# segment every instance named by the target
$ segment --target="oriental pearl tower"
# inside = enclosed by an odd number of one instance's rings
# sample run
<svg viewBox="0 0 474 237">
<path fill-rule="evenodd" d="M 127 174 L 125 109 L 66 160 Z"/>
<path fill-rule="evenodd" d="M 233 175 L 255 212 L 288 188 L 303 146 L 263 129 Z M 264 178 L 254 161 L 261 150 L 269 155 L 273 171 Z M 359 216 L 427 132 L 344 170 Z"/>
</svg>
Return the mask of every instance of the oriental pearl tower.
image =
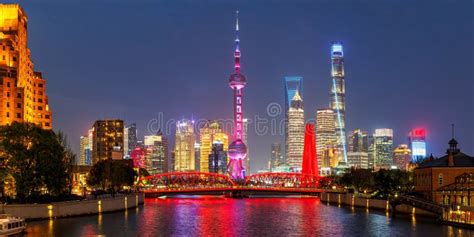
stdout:
<svg viewBox="0 0 474 237">
<path fill-rule="evenodd" d="M 246 78 L 240 71 L 240 59 L 241 53 L 239 47 L 239 33 L 238 10 L 236 13 L 236 40 L 235 38 L 236 47 L 234 53 L 234 73 L 230 75 L 229 81 L 229 85 L 234 94 L 233 98 L 234 118 L 234 141 L 229 145 L 228 152 L 230 159 L 227 169 L 231 177 L 236 180 L 243 179 L 245 176 L 244 160 L 247 154 L 247 148 L 242 140 L 243 134 L 243 89 L 246 84 Z"/>
</svg>

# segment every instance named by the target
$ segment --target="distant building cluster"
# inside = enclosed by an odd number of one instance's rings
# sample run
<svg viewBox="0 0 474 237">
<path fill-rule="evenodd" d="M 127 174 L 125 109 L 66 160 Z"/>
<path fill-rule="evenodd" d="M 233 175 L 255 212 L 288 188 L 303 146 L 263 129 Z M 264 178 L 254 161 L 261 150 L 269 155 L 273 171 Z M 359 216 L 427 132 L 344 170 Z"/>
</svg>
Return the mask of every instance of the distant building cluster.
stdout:
<svg viewBox="0 0 474 237">
<path fill-rule="evenodd" d="M 400 169 L 404 170 L 411 169 L 414 163 L 421 162 L 426 156 L 426 131 L 422 128 L 413 128 L 408 135 L 408 143 L 394 146 L 393 137 L 393 130 L 389 128 L 377 128 L 372 135 L 360 129 L 356 129 L 348 134 L 346 133 L 345 92 L 344 52 L 342 43 L 334 43 L 331 47 L 331 65 L 330 76 L 331 80 L 330 99 L 328 108 L 316 108 L 315 124 L 316 150 L 318 166 L 321 175 L 326 175 L 352 167 L 375 170 L 382 169 Z M 303 101 L 303 78 L 298 76 L 288 76 L 284 78 L 285 100 L 285 145 L 284 156 L 278 157 L 281 149 L 277 144 L 272 144 L 268 169 L 260 172 L 281 170 L 277 167 L 289 167 L 291 172 L 300 171 L 303 157 L 304 131 L 305 123 Z"/>
<path fill-rule="evenodd" d="M 229 161 L 228 151 L 229 137 L 223 130 L 222 125 L 216 120 L 210 120 L 203 124 L 200 128 L 196 128 L 193 120 L 185 119 L 180 120 L 176 123 L 175 142 L 175 146 L 171 150 L 169 146 L 168 137 L 160 130 L 156 134 L 144 135 L 143 139 L 139 139 L 138 134 L 137 127 L 135 123 L 125 126 L 123 120 L 117 119 L 109 120 L 97 120 L 88 131 L 86 135 L 81 136 L 80 145 L 79 165 L 84 166 L 90 166 L 101 160 L 111 159 L 114 160 L 132 160 L 135 168 L 142 168 L 147 170 L 149 174 L 157 174 L 175 171 L 182 172 L 207 172 L 225 174 L 227 173 L 227 165 Z"/>
</svg>

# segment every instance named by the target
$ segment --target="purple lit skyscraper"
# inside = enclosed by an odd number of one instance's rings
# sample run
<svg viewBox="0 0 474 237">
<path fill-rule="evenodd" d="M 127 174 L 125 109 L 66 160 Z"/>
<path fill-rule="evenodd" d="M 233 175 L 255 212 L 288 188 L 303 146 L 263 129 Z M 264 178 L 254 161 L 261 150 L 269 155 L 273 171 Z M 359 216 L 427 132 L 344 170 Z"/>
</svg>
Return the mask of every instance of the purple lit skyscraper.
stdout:
<svg viewBox="0 0 474 237">
<path fill-rule="evenodd" d="M 239 33 L 238 12 L 237 10 L 236 23 L 236 37 L 235 41 L 236 45 L 234 56 L 235 61 L 234 64 L 234 73 L 230 75 L 229 81 L 229 85 L 234 93 L 234 103 L 233 101 L 234 109 L 234 140 L 229 146 L 228 151 L 230 159 L 227 169 L 233 179 L 243 179 L 245 176 L 245 169 L 243 165 L 244 164 L 243 160 L 245 159 L 247 152 L 246 146 L 242 140 L 243 134 L 243 89 L 246 84 L 246 79 L 244 75 L 240 73 L 240 57 L 241 55 L 239 47 Z"/>
</svg>

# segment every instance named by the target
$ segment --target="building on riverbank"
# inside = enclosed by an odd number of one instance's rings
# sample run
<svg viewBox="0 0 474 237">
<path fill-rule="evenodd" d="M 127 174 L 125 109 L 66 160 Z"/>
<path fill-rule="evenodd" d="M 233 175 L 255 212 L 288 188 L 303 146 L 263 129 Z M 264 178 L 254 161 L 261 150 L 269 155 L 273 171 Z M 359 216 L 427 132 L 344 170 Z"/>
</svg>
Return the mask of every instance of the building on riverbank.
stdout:
<svg viewBox="0 0 474 237">
<path fill-rule="evenodd" d="M 28 18 L 24 10 L 17 4 L 0 4 L 0 52 L 2 56 L 0 59 L 0 93 L 2 96 L 0 102 L 0 125 L 5 125 L 14 122 L 28 122 L 33 123 L 45 129 L 52 129 L 52 112 L 49 107 L 48 97 L 46 93 L 46 80 L 42 77 L 42 73 L 34 71 L 34 65 L 31 59 L 31 54 L 27 44 L 28 38 Z"/>
<path fill-rule="evenodd" d="M 427 199 L 439 203 L 443 203 L 443 197 L 442 193 L 438 192 L 438 189 L 444 186 L 455 183 L 457 177 L 465 173 L 474 173 L 474 157 L 468 155 L 463 153 L 457 147 L 458 143 L 454 138 L 449 141 L 449 147 L 446 155 L 440 158 L 434 158 L 432 155 L 419 165 L 414 171 L 414 175 L 415 191 Z"/>
</svg>

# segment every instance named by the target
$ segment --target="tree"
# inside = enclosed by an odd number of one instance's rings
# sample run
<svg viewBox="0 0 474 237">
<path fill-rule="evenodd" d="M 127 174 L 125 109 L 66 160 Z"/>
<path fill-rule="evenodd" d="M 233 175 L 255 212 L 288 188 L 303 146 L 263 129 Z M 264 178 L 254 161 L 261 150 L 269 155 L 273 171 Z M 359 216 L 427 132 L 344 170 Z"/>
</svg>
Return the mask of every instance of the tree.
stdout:
<svg viewBox="0 0 474 237">
<path fill-rule="evenodd" d="M 113 192 L 120 190 L 124 186 L 132 186 L 137 175 L 135 171 L 128 165 L 120 161 L 106 160 L 102 160 L 93 165 L 90 171 L 87 181 L 88 185 L 104 190 L 110 190 Z"/>
<path fill-rule="evenodd" d="M 388 170 L 382 169 L 374 173 L 375 183 L 375 191 L 374 195 L 381 198 L 386 198 L 396 195 L 394 194 L 407 193 L 413 191 L 414 186 L 412 176 L 410 172 L 403 171 L 399 170 Z"/>
<path fill-rule="evenodd" d="M 22 123 L 14 122 L 12 124 L 0 127 L 0 158 L 4 161 L 7 173 L 11 175 L 15 182 L 16 195 L 22 201 L 32 197 L 46 193 L 53 196 L 57 196 L 70 193 L 72 166 L 75 160 L 75 156 L 67 145 L 66 139 L 61 133 L 57 134 L 50 130 L 45 130 L 36 125 L 29 123 Z"/>
</svg>

